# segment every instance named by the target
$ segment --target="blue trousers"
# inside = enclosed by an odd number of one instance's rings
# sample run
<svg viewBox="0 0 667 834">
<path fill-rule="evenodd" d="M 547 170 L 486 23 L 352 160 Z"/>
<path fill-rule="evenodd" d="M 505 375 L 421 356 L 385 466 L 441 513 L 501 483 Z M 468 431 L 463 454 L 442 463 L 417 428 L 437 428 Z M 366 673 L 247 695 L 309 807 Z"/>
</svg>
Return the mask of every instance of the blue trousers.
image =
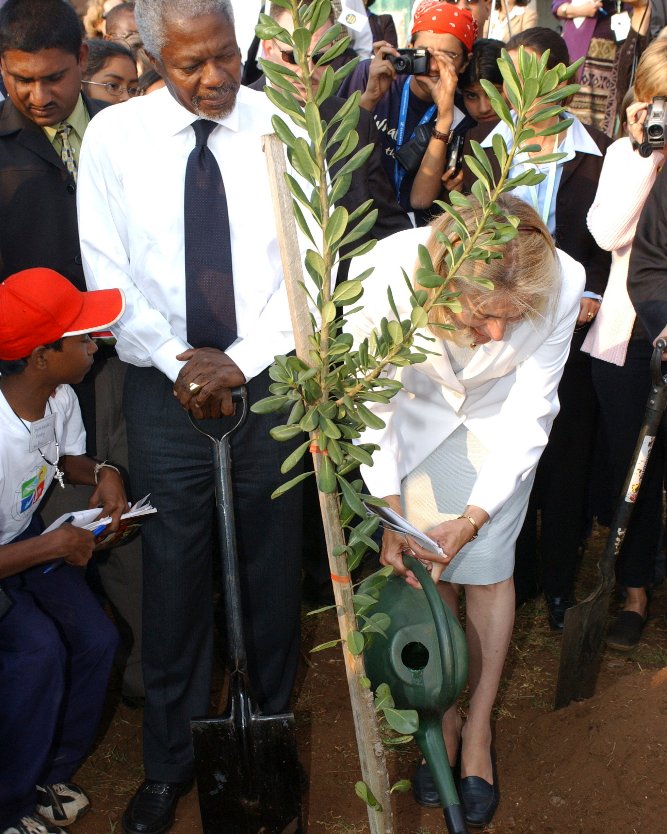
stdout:
<svg viewBox="0 0 667 834">
<path fill-rule="evenodd" d="M 81 569 L 64 564 L 46 575 L 40 565 L 3 580 L 3 586 L 15 604 L 0 621 L 0 831 L 14 824 L 23 816 L 33 812 L 36 804 L 35 785 L 69 781 L 95 740 L 117 641 L 116 630 L 87 586 Z"/>
</svg>

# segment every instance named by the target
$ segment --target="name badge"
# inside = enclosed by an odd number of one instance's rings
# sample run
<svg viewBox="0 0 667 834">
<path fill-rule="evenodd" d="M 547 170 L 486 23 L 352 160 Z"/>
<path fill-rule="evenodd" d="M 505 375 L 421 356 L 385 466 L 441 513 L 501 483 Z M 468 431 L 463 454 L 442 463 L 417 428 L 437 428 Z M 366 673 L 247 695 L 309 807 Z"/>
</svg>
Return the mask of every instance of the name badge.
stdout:
<svg viewBox="0 0 667 834">
<path fill-rule="evenodd" d="M 356 32 L 362 32 L 368 24 L 368 17 L 362 12 L 360 12 L 343 3 L 340 16 L 338 18 L 337 22 L 342 24 Z"/>
<path fill-rule="evenodd" d="M 611 16 L 610 21 L 610 25 L 617 42 L 624 41 L 629 35 L 631 23 L 630 15 L 626 12 L 621 12 Z"/>
<path fill-rule="evenodd" d="M 56 437 L 55 432 L 56 418 L 56 414 L 50 414 L 39 420 L 35 421 L 31 424 L 30 434 L 29 451 L 34 452 L 55 442 Z"/>
</svg>

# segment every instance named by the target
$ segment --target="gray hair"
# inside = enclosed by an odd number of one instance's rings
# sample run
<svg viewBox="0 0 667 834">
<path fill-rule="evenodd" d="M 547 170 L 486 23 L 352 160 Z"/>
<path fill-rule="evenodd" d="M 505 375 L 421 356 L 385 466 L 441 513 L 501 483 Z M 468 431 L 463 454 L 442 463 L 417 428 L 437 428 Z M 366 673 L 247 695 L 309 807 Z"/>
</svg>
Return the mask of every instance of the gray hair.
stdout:
<svg viewBox="0 0 667 834">
<path fill-rule="evenodd" d="M 188 19 L 214 13 L 221 13 L 233 27 L 234 18 L 231 0 L 136 0 L 135 13 L 138 29 L 143 41 L 144 47 L 153 57 L 159 57 L 162 49 L 165 45 L 165 24 L 168 17 L 177 16 Z"/>
</svg>

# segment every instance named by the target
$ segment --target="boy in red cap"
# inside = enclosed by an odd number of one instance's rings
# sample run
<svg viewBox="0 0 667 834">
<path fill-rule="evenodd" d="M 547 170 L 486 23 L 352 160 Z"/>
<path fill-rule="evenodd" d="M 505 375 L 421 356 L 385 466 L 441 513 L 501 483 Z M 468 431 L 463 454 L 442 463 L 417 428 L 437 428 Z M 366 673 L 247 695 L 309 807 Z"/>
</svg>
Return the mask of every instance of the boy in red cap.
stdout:
<svg viewBox="0 0 667 834">
<path fill-rule="evenodd" d="M 108 327 L 121 317 L 125 302 L 119 290 L 82 293 L 59 273 L 36 267 L 10 276 L 0 286 L 0 705 L 0 831 L 6 834 L 56 834 L 87 810 L 90 802 L 83 791 L 68 782 L 89 750 L 96 733 L 117 642 L 116 631 L 85 582 L 81 568 L 88 562 L 95 546 L 94 534 L 67 523 L 45 535 L 36 510 L 54 478 L 74 483 L 96 485 L 90 504 L 113 518 L 112 529 L 128 506 L 122 480 L 116 469 L 85 456 L 85 436 L 78 403 L 70 384 L 79 382 L 91 367 L 96 347 L 88 333 Z"/>
<path fill-rule="evenodd" d="M 421 3 L 415 15 L 410 47 L 427 51 L 428 69 L 424 74 L 404 74 L 398 72 L 391 60 L 400 54 L 390 43 L 381 41 L 374 44 L 375 58 L 360 63 L 350 76 L 344 80 L 338 94 L 346 98 L 358 89 L 362 94 L 361 105 L 373 114 L 384 150 L 383 163 L 401 206 L 412 214 L 415 225 L 425 225 L 432 214 L 432 202 L 441 196 L 443 175 L 446 171 L 449 145 L 454 136 L 463 134 L 476 123 L 455 105 L 455 94 L 459 75 L 467 65 L 472 46 L 477 36 L 477 24 L 469 10 L 450 3 L 435 2 Z"/>
</svg>

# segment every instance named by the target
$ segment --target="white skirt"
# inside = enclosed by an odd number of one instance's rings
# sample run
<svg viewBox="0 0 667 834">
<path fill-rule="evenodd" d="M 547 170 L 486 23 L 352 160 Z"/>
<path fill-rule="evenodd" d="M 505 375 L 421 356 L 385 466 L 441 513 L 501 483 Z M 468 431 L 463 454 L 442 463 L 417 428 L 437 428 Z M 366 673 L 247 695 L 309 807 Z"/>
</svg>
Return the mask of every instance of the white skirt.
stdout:
<svg viewBox="0 0 667 834">
<path fill-rule="evenodd" d="M 456 518 L 462 514 L 478 474 L 489 451 L 463 424 L 457 428 L 425 461 L 403 479 L 402 486 L 403 504 L 408 520 L 419 529 L 427 531 L 444 521 Z M 534 469 L 530 477 L 523 482 L 493 518 L 482 527 L 477 538 L 464 546 L 443 572 L 441 579 L 452 583 L 484 585 L 500 582 L 512 576 L 514 568 L 515 544 L 523 523 L 534 478 Z"/>
</svg>

